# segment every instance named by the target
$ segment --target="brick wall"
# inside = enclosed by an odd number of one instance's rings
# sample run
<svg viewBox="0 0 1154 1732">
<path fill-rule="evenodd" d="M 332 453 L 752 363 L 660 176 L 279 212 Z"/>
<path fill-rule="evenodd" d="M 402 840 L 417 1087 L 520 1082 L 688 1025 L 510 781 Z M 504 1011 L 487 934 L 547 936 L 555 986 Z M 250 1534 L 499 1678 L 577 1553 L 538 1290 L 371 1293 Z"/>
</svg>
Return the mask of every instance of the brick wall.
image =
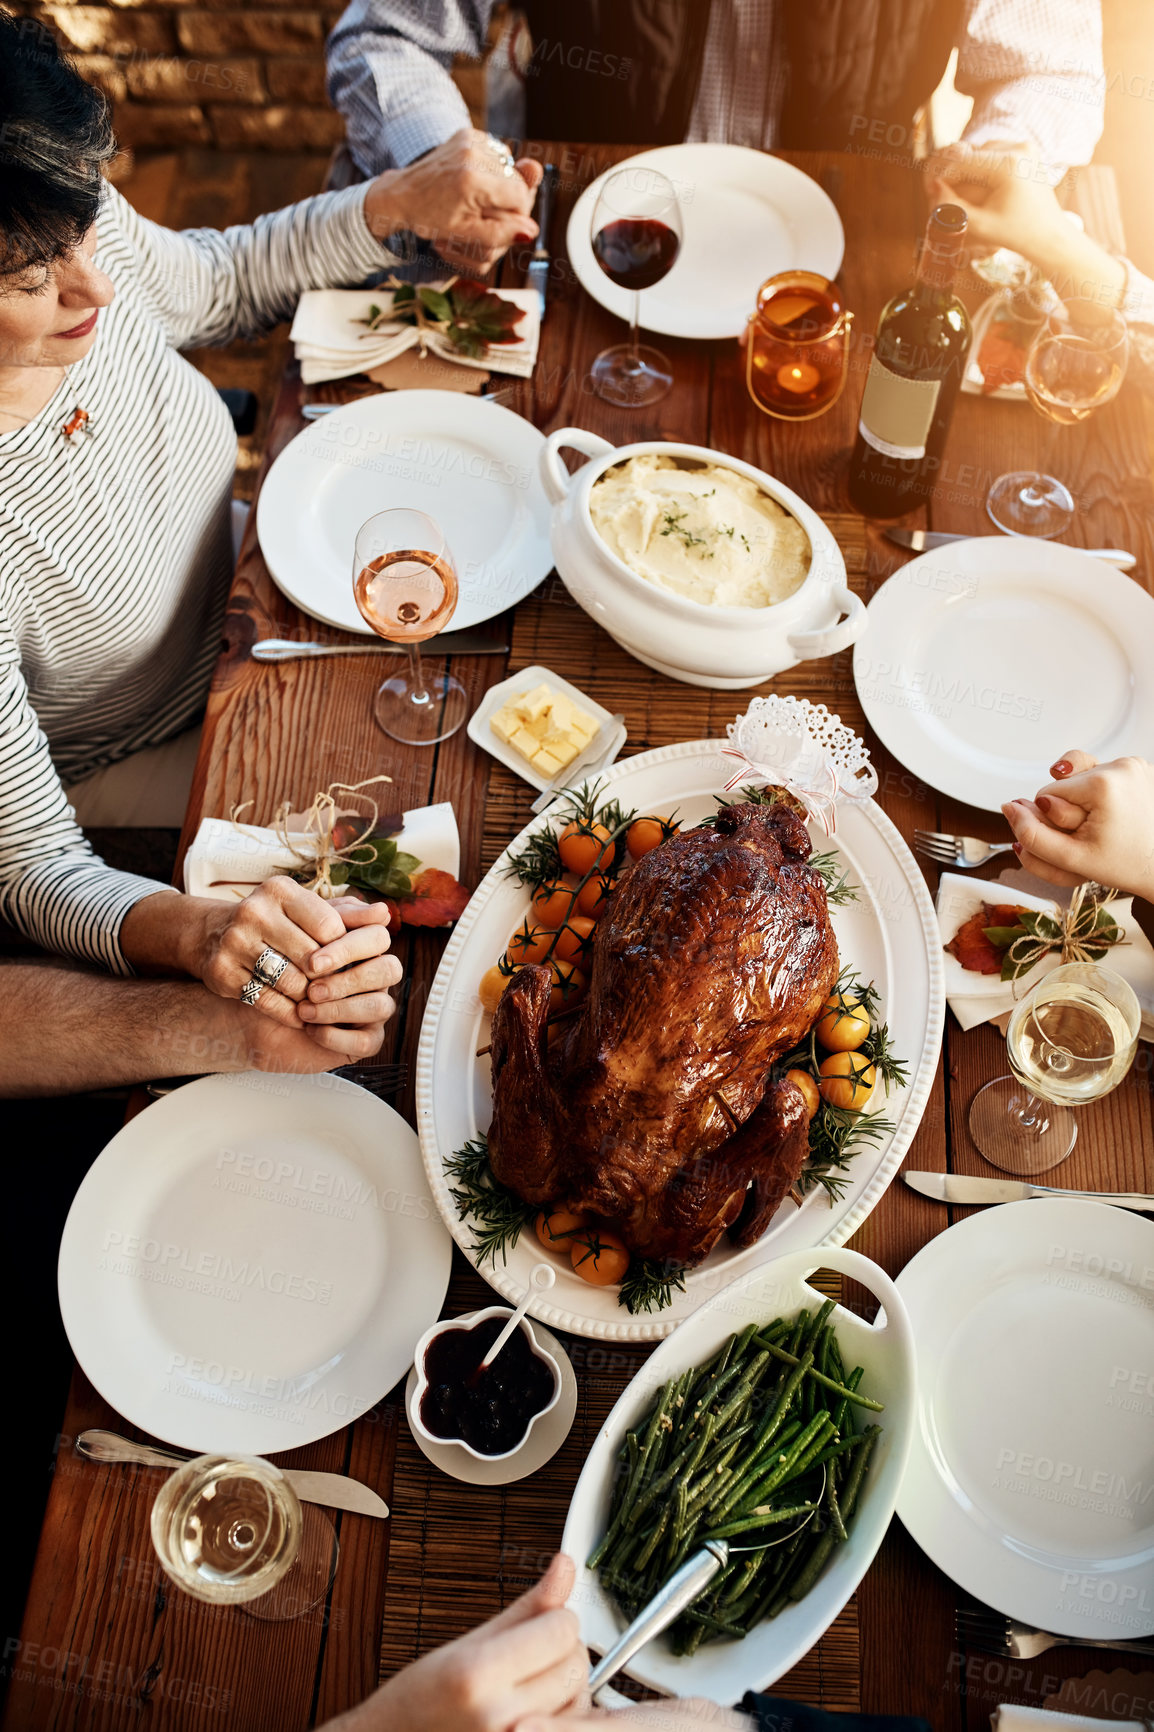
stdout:
<svg viewBox="0 0 1154 1732">
<path fill-rule="evenodd" d="M 49 24 L 70 48 L 82 73 L 105 90 L 113 103 L 118 137 L 127 150 L 153 150 L 200 144 L 229 150 L 326 151 L 344 135 L 343 119 L 328 106 L 324 81 L 324 38 L 343 10 L 341 2 L 293 5 L 280 0 L 131 0 L 4 0 L 9 10 Z M 458 70 L 457 79 L 471 107 L 479 100 L 484 79 L 480 67 L 466 63 Z"/>
</svg>

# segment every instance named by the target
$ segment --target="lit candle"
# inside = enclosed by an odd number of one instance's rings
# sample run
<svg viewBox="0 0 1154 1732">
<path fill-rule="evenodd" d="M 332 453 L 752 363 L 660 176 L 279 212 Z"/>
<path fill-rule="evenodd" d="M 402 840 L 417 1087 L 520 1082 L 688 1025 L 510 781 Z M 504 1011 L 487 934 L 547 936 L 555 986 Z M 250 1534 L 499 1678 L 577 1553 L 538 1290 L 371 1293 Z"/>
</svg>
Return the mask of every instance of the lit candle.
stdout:
<svg viewBox="0 0 1154 1732">
<path fill-rule="evenodd" d="M 803 360 L 783 364 L 777 371 L 776 379 L 779 386 L 784 390 L 793 394 L 802 395 L 812 391 L 819 382 L 821 376 L 817 368 Z"/>
</svg>

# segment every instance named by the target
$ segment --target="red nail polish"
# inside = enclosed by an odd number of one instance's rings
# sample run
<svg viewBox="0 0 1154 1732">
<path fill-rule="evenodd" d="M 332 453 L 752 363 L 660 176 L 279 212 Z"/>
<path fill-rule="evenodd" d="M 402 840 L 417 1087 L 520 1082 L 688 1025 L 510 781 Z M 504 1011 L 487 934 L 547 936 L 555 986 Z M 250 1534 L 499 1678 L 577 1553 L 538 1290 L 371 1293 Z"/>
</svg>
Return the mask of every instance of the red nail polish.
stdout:
<svg viewBox="0 0 1154 1732">
<path fill-rule="evenodd" d="M 1051 767 L 1051 774 L 1056 777 L 1064 777 L 1072 774 L 1072 766 L 1069 761 L 1062 759 L 1054 763 Z"/>
<path fill-rule="evenodd" d="M 1043 811 L 1047 811 L 1051 808 L 1052 802 L 1051 798 L 1040 793 L 1036 798 L 1035 804 Z"/>
<path fill-rule="evenodd" d="M 1022 844 L 1016 841 L 1012 843 L 1012 849 L 1016 854 L 1020 855 L 1022 851 Z"/>
</svg>

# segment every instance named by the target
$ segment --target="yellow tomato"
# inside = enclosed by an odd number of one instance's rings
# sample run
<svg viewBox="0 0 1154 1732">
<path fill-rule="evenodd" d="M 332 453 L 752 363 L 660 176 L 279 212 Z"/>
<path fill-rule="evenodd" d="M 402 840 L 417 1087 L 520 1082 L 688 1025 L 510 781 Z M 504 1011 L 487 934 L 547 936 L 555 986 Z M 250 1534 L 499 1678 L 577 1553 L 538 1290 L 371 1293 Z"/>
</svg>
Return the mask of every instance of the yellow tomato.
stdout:
<svg viewBox="0 0 1154 1732">
<path fill-rule="evenodd" d="M 868 1100 L 874 1086 L 875 1076 L 874 1066 L 865 1055 L 852 1051 L 833 1052 L 820 1066 L 820 1092 L 823 1099 L 833 1106 L 861 1110 Z"/>
<path fill-rule="evenodd" d="M 535 1224 L 536 1236 L 544 1248 L 569 1252 L 574 1235 L 586 1227 L 589 1219 L 585 1214 L 563 1209 L 554 1209 L 539 1212 Z"/>
<path fill-rule="evenodd" d="M 503 972 L 498 964 L 493 964 L 482 977 L 478 990 L 483 1009 L 490 1015 L 494 1014 L 498 1003 L 511 976 Z"/>
<path fill-rule="evenodd" d="M 559 840 L 559 851 L 562 862 L 569 871 L 583 875 L 611 857 L 610 832 L 603 824 L 571 822 L 561 833 Z"/>
<path fill-rule="evenodd" d="M 860 999 L 853 995 L 834 993 L 828 997 L 814 1025 L 815 1032 L 820 1043 L 830 1052 L 856 1051 L 869 1036 L 871 1029 L 869 1016 Z"/>
<path fill-rule="evenodd" d="M 666 840 L 678 827 L 670 821 L 660 817 L 643 817 L 633 821 L 626 834 L 627 849 L 633 859 L 639 859 Z"/>
<path fill-rule="evenodd" d="M 591 1284 L 601 1286 L 621 1283 L 629 1269 L 630 1253 L 620 1236 L 596 1227 L 590 1227 L 573 1241 L 570 1254 L 573 1268 L 580 1277 Z"/>
<path fill-rule="evenodd" d="M 510 940 L 506 953 L 508 963 L 515 966 L 531 963 L 541 963 L 547 960 L 555 936 L 554 932 L 545 926 L 532 924 L 527 919 Z"/>
<path fill-rule="evenodd" d="M 808 1117 L 812 1119 L 817 1111 L 820 1101 L 818 1084 L 809 1072 L 798 1069 L 791 1069 L 785 1073 L 786 1080 L 794 1084 L 802 1095 L 804 1100 Z"/>
<path fill-rule="evenodd" d="M 558 934 L 553 954 L 558 960 L 587 966 L 590 953 L 589 941 L 595 926 L 594 921 L 584 916 L 577 915 L 569 918 Z"/>
<path fill-rule="evenodd" d="M 594 920 L 598 919 L 606 907 L 612 886 L 610 880 L 601 874 L 595 874 L 582 885 L 577 896 L 577 910 L 581 915 Z"/>
<path fill-rule="evenodd" d="M 532 917 L 540 924 L 553 929 L 559 928 L 576 905 L 572 889 L 561 880 L 549 880 L 537 888 L 532 897 Z"/>
</svg>

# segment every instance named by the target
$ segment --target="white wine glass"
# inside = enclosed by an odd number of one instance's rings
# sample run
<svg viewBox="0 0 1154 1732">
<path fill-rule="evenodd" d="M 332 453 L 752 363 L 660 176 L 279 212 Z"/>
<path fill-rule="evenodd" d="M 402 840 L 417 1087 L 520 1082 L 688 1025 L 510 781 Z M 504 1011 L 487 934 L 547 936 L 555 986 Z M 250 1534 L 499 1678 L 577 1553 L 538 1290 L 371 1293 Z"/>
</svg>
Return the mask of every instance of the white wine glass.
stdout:
<svg viewBox="0 0 1154 1732">
<path fill-rule="evenodd" d="M 151 1535 L 160 1563 L 172 1581 L 192 1597 L 214 1604 L 239 1604 L 251 1615 L 266 1621 L 286 1621 L 298 1617 L 325 1598 L 337 1566 L 339 1547 L 333 1526 L 319 1510 L 302 1504 L 280 1468 L 262 1458 L 238 1455 L 204 1455 L 188 1461 L 169 1477 L 155 1499 L 151 1514 Z"/>
<path fill-rule="evenodd" d="M 1011 1073 L 980 1088 L 970 1106 L 969 1125 L 972 1140 L 985 1158 L 1003 1171 L 1022 1176 L 1047 1171 L 1068 1157 L 1077 1139 L 1077 1119 L 1069 1109 L 1101 1098 L 1117 1087 L 1133 1064 L 1141 1020 L 1140 1004 L 1128 983 L 1111 970 L 1092 963 L 1074 963 L 1054 968 L 1012 1011 L 1006 1036 Z"/>
<path fill-rule="evenodd" d="M 387 679 L 379 689 L 372 709 L 377 723 L 389 737 L 411 745 L 433 745 L 458 731 L 467 714 L 467 693 L 459 680 L 449 673 L 428 674 L 423 666 L 419 646 L 444 628 L 455 610 L 459 592 L 456 569 L 441 528 L 425 512 L 395 507 L 376 514 L 364 523 L 356 535 L 353 564 L 353 585 L 356 604 L 367 624 L 383 639 L 404 645 L 408 653 L 408 669 Z"/>
<path fill-rule="evenodd" d="M 598 195 L 591 218 L 591 245 L 599 266 L 614 284 L 633 293 L 629 340 L 601 351 L 592 363 L 591 376 L 597 394 L 615 406 L 630 408 L 646 406 L 663 399 L 673 384 L 672 368 L 666 356 L 653 346 L 639 343 L 640 293 L 663 279 L 676 262 L 682 242 L 681 210 L 675 187 L 664 174 L 636 163 L 608 175 Z"/>
<path fill-rule="evenodd" d="M 1036 411 L 1061 426 L 1083 421 L 1117 395 L 1125 375 L 1129 350 L 1128 328 L 1121 314 L 1090 299 L 1070 298 L 1048 314 L 1039 327 L 1027 352 L 1024 375 L 1027 395 Z M 1075 499 L 1056 476 L 1037 471 L 1015 471 L 997 478 L 987 494 L 987 511 L 994 524 L 1005 533 L 1049 539 L 1069 528 L 1076 514 Z"/>
</svg>

